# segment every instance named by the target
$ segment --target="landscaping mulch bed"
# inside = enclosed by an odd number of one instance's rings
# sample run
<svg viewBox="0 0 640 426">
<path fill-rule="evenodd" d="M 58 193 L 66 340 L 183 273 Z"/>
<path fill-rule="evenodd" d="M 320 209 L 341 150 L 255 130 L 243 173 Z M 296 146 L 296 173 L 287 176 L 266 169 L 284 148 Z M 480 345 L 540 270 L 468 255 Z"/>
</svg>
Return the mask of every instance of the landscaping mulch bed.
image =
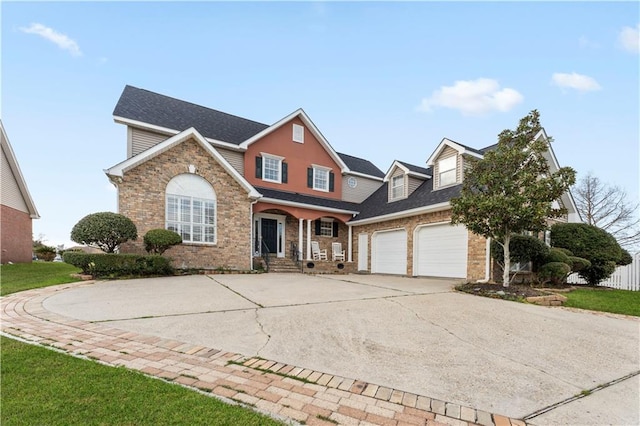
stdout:
<svg viewBox="0 0 640 426">
<path fill-rule="evenodd" d="M 471 294 L 488 297 L 510 300 L 522 300 L 528 297 L 549 295 L 553 292 L 565 291 L 573 288 L 569 285 L 551 288 L 547 287 L 543 289 L 534 287 L 529 284 L 510 284 L 509 287 L 503 287 L 502 284 L 488 283 L 466 283 L 456 287 L 457 290 Z"/>
</svg>

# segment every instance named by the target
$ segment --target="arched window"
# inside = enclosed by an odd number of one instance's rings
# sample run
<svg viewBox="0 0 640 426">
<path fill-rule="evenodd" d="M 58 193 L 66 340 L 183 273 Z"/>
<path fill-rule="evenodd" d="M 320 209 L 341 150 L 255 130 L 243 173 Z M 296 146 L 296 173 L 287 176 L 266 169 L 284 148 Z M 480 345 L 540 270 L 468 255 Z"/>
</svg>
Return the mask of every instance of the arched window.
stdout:
<svg viewBox="0 0 640 426">
<path fill-rule="evenodd" d="M 181 234 L 183 242 L 204 243 L 216 244 L 216 194 L 211 185 L 203 178 L 194 174 L 181 174 L 170 180 L 166 188 L 166 228 Z"/>
</svg>

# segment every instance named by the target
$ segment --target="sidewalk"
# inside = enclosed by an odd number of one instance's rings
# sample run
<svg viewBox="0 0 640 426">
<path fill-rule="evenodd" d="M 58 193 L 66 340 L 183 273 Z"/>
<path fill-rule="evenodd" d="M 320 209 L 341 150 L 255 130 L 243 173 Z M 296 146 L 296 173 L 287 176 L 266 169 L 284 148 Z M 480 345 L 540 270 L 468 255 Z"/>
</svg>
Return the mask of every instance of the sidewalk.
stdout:
<svg viewBox="0 0 640 426">
<path fill-rule="evenodd" d="M 522 421 L 434 399 L 344 377 L 335 376 L 263 359 L 245 357 L 241 355 L 167 339 L 128 332 L 103 325 L 64 317 L 45 310 L 41 302 L 58 291 L 90 284 L 86 283 L 73 283 L 22 292 L 0 298 L 2 313 L 2 332 L 32 342 L 57 348 L 74 356 L 90 358 L 112 366 L 121 366 L 172 382 L 203 391 L 228 402 L 234 401 L 280 418 L 309 425 L 442 425 L 465 426 L 475 425 L 518 426 L 526 424 Z"/>
</svg>

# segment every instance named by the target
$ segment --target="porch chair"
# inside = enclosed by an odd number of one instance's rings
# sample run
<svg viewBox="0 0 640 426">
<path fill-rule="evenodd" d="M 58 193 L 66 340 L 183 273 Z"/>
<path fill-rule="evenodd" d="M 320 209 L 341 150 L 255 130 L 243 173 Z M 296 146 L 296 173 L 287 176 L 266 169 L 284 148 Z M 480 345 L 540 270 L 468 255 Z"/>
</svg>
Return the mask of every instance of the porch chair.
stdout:
<svg viewBox="0 0 640 426">
<path fill-rule="evenodd" d="M 311 245 L 313 257 L 313 260 L 328 260 L 327 255 L 327 251 L 326 249 L 322 250 L 320 250 L 318 241 L 311 241 Z"/>
<path fill-rule="evenodd" d="M 333 242 L 332 245 L 332 257 L 333 261 L 335 261 L 339 260 L 344 262 L 345 260 L 345 250 L 342 250 L 342 247 L 340 242 Z"/>
</svg>

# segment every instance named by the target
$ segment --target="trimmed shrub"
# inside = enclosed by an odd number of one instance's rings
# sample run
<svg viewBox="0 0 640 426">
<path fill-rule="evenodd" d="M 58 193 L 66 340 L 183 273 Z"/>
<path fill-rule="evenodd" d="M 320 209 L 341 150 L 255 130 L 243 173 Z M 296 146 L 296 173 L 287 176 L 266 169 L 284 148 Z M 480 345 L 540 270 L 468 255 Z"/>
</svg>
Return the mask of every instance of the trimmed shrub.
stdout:
<svg viewBox="0 0 640 426">
<path fill-rule="evenodd" d="M 559 285 L 564 283 L 568 275 L 571 271 L 571 267 L 567 264 L 563 262 L 551 262 L 545 264 L 541 266 L 538 272 L 538 276 L 539 280 L 543 283 L 547 283 L 549 282 L 554 285 Z"/>
<path fill-rule="evenodd" d="M 554 249 L 563 253 L 570 257 L 571 256 L 573 256 L 573 253 L 569 250 L 565 248 L 559 247 L 554 247 Z"/>
<path fill-rule="evenodd" d="M 625 266 L 630 264 L 633 263 L 633 258 L 630 253 L 626 250 L 625 249 L 621 249 L 622 251 L 622 255 L 620 261 L 616 262 L 618 266 Z"/>
<path fill-rule="evenodd" d="M 562 250 L 554 247 L 554 248 L 549 249 L 548 253 L 545 259 L 545 263 L 559 262 L 564 263 L 571 266 L 570 256 L 568 255 Z"/>
<path fill-rule="evenodd" d="M 518 235 L 512 235 L 509 246 L 511 262 L 533 262 L 533 271 L 536 271 L 543 262 L 549 250 L 545 243 L 541 240 L 532 236 Z M 504 258 L 503 247 L 493 239 L 491 245 L 491 255 L 494 259 L 502 264 L 504 263 Z"/>
<path fill-rule="evenodd" d="M 145 250 L 149 253 L 162 255 L 166 250 L 175 245 L 182 243 L 182 237 L 177 233 L 173 231 L 164 229 L 152 229 L 145 234 L 143 238 Z"/>
<path fill-rule="evenodd" d="M 53 261 L 56 255 L 56 248 L 51 246 L 39 245 L 33 249 L 34 253 L 38 259 L 49 262 Z"/>
<path fill-rule="evenodd" d="M 130 219 L 123 215 L 110 212 L 101 212 L 88 215 L 81 219 L 73 228 L 71 232 L 71 240 L 81 244 L 98 247 L 107 253 L 112 253 L 124 242 L 137 239 L 137 230 L 135 225 Z"/>
<path fill-rule="evenodd" d="M 67 251 L 64 255 L 64 261 L 81 269 L 84 274 L 92 275 L 97 278 L 112 278 L 127 277 L 150 276 L 159 276 L 172 275 L 174 271 L 170 263 L 170 259 L 157 255 L 114 254 L 91 254 L 80 252 L 75 252 Z"/>
<path fill-rule="evenodd" d="M 591 266 L 591 262 L 589 260 L 582 258 L 574 256 L 569 256 L 569 259 L 572 273 L 573 272 L 578 272 L 582 270 Z"/>
<path fill-rule="evenodd" d="M 594 286 L 611 275 L 617 265 L 629 259 L 624 255 L 623 250 L 613 236 L 607 232 L 592 225 L 581 223 L 558 223 L 551 226 L 551 246 L 569 249 L 576 256 L 589 260 L 591 265 L 582 269 L 578 273 L 590 285 Z"/>
</svg>

